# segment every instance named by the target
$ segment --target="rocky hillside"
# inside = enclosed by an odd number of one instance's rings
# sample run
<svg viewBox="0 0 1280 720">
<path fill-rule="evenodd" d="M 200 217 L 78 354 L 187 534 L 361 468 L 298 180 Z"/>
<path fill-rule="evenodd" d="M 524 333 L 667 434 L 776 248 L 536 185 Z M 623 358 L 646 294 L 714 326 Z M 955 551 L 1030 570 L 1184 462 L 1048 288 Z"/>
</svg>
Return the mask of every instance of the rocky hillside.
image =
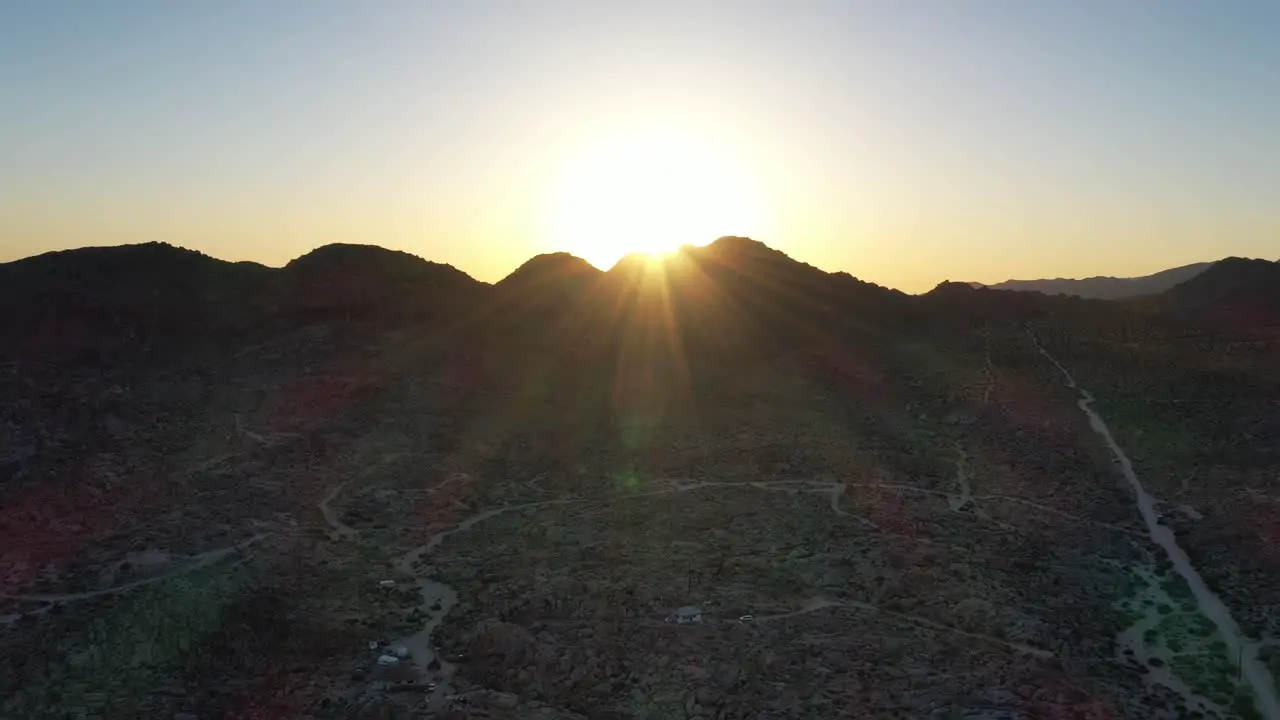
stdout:
<svg viewBox="0 0 1280 720">
<path fill-rule="evenodd" d="M 1280 322 L 1277 311 L 1280 306 L 1280 263 L 1260 259 L 1228 258 L 1216 263 L 1207 271 L 1170 289 L 1161 299 L 1166 306 L 1176 311 L 1216 318 L 1241 328 L 1256 327 L 1276 327 Z"/>
<path fill-rule="evenodd" d="M 274 311 L 288 313 L 327 314 L 349 317 L 362 315 L 436 322 L 465 313 L 467 308 L 479 302 L 487 286 L 449 265 L 427 261 L 408 253 L 367 245 L 332 244 L 317 249 L 288 263 L 273 280 L 276 287 Z"/>
<path fill-rule="evenodd" d="M 246 331 L 261 323 L 269 304 L 269 281 L 275 271 L 254 263 L 230 263 L 159 242 L 142 245 L 94 248 L 55 252 L 0 265 L 0 301 L 7 310 L 0 318 L 0 356 L 44 359 L 168 344 L 185 344 L 228 332 Z"/>
<path fill-rule="evenodd" d="M 24 308 L 0 318 L 0 357 L 43 359 L 81 355 L 93 359 L 104 353 L 166 352 L 238 337 L 262 336 L 327 317 L 375 322 L 441 322 L 460 317 L 483 302 L 486 286 L 451 266 L 372 246 L 338 244 L 321 247 L 277 269 L 246 262 L 227 262 L 161 242 L 140 245 L 92 248 L 55 252 L 0 265 L 0 300 L 7 308 Z"/>
</svg>

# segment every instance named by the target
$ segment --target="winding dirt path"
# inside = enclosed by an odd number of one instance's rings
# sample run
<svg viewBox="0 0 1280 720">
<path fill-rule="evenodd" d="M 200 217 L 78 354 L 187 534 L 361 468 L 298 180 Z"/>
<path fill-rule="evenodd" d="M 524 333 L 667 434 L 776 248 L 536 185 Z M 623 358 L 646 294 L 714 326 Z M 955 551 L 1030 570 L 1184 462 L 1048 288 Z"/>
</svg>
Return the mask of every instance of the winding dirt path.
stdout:
<svg viewBox="0 0 1280 720">
<path fill-rule="evenodd" d="M 54 594 L 15 595 L 5 594 L 0 597 L 22 601 L 51 603 L 70 602 L 126 592 L 141 587 L 157 583 L 207 567 L 240 550 L 249 547 L 272 533 L 262 533 L 235 545 L 205 552 L 192 556 L 189 562 L 159 575 L 108 588 L 74 593 Z"/>
<path fill-rule="evenodd" d="M 808 600 L 803 608 L 789 612 L 763 616 L 756 616 L 752 622 L 756 624 L 764 624 L 815 612 L 832 607 L 841 607 L 845 604 L 818 596 L 814 596 Z"/>
<path fill-rule="evenodd" d="M 1095 398 L 1089 391 L 1079 387 L 1074 378 L 1061 363 L 1043 348 L 1029 326 L 1025 330 L 1039 353 L 1049 360 L 1063 375 L 1067 387 L 1078 391 L 1077 405 L 1088 419 L 1091 427 L 1102 439 L 1118 462 L 1124 476 L 1134 493 L 1136 504 L 1146 525 L 1150 539 L 1164 550 L 1175 571 L 1188 583 L 1201 613 L 1216 626 L 1226 646 L 1232 665 L 1239 657 L 1243 675 L 1253 693 L 1258 710 L 1269 720 L 1280 720 L 1280 703 L 1272 677 L 1267 667 L 1258 657 L 1259 642 L 1248 638 L 1242 631 L 1223 601 L 1209 589 L 1170 529 L 1158 522 L 1157 499 L 1147 492 L 1137 476 L 1129 459 L 1098 412 L 1092 408 Z"/>
<path fill-rule="evenodd" d="M 471 480 L 470 476 L 465 473 L 453 473 L 450 477 L 431 487 L 424 489 L 427 494 L 434 494 L 444 488 L 456 482 L 460 482 L 467 483 Z"/>
<path fill-rule="evenodd" d="M 426 576 L 427 569 L 418 569 L 418 564 L 450 536 L 467 531 L 477 524 L 506 513 L 551 506 L 595 502 L 580 498 L 564 498 L 503 506 L 478 513 L 431 536 L 426 543 L 409 551 L 395 565 L 400 574 L 412 577 L 418 588 L 422 599 L 417 608 L 428 617 L 422 627 L 412 635 L 396 640 L 394 644 L 409 650 L 423 682 L 435 681 L 439 684 L 431 702 L 436 707 L 441 696 L 449 691 L 446 684 L 453 671 L 453 666 L 437 656 L 431 637 L 458 600 L 456 589 Z M 840 516 L 849 517 L 875 528 L 872 522 L 847 512 L 840 507 L 839 498 L 851 484 L 808 480 L 756 482 L 727 482 L 680 479 L 667 481 L 669 487 L 622 496 L 614 500 L 621 501 L 689 492 L 710 488 L 746 488 L 810 493 L 829 495 L 831 511 Z M 836 602 L 815 597 L 803 610 L 759 619 L 766 621 L 812 612 L 831 606 L 852 607 L 880 613 L 922 626 L 966 635 L 1001 644 L 1033 655 L 1051 657 L 1052 653 L 1011 643 L 992 637 L 971 633 L 921 618 L 885 610 L 869 604 L 853 602 Z M 868 484 L 872 487 L 905 490 L 947 497 L 947 493 L 905 485 Z M 327 494 L 324 504 L 336 496 L 340 486 Z M 431 670 L 432 661 L 438 661 L 438 669 Z"/>
<path fill-rule="evenodd" d="M 846 492 L 847 484 L 843 483 L 835 483 L 830 488 L 814 490 L 814 492 L 829 494 L 830 506 L 833 512 L 838 515 L 853 518 L 861 524 L 878 530 L 879 528 L 875 523 L 868 519 L 858 515 L 854 515 L 843 510 L 840 506 L 840 498 Z"/>
<path fill-rule="evenodd" d="M 338 514 L 330 508 L 329 504 L 333 501 L 345 486 L 345 482 L 335 486 L 316 504 L 326 522 L 338 537 L 353 537 L 357 535 L 357 531 L 342 522 Z"/>
<path fill-rule="evenodd" d="M 412 578 L 422 597 L 417 609 L 428 618 L 416 633 L 395 641 L 393 645 L 408 648 L 423 682 L 437 682 L 428 702 L 437 710 L 445 704 L 447 695 L 453 692 L 449 681 L 454 671 L 454 666 L 436 655 L 431 637 L 459 599 L 456 589 L 427 576 L 430 568 L 418 568 L 419 564 L 449 537 L 469 530 L 479 523 L 506 513 L 559 505 L 601 502 L 578 498 L 564 498 L 497 507 L 481 512 L 436 533 L 424 544 L 409 551 L 395 564 L 399 572 Z M 874 527 L 870 521 L 847 512 L 841 508 L 839 500 L 848 487 L 865 487 L 912 492 L 941 497 L 953 504 L 959 498 L 966 502 L 983 499 L 1018 503 L 1077 521 L 1132 534 L 1134 530 L 1090 520 L 1022 499 L 997 495 L 973 496 L 966 469 L 961 463 L 958 467 L 960 495 L 903 484 L 868 483 L 864 484 L 807 480 L 729 482 L 676 479 L 666 481 L 667 486 L 610 499 L 622 501 L 689 492 L 711 488 L 745 488 L 829 495 L 832 512 Z M 1054 652 L 954 627 L 925 618 L 886 609 L 870 603 L 855 601 L 836 601 L 814 596 L 801 610 L 756 618 L 754 623 L 772 622 L 833 607 L 848 608 L 878 614 L 920 627 L 959 635 L 1005 647 L 1032 657 L 1053 658 Z M 326 503 L 337 495 L 336 487 L 326 498 Z"/>
<path fill-rule="evenodd" d="M 360 532 L 341 521 L 340 514 L 332 510 L 330 503 L 334 501 L 350 481 L 348 480 L 340 483 L 331 488 L 316 506 L 333 532 L 340 538 L 357 536 Z M 375 462 L 366 467 L 356 475 L 357 480 L 366 478 L 388 463 L 406 455 L 406 451 L 395 451 L 382 456 Z M 427 488 L 425 492 L 431 492 L 433 488 Z"/>
<path fill-rule="evenodd" d="M 593 502 L 580 498 L 563 498 L 497 507 L 474 515 L 431 536 L 426 543 L 413 549 L 401 557 L 394 567 L 402 574 L 412 577 L 419 590 L 421 601 L 417 607 L 427 618 L 421 628 L 413 634 L 395 641 L 393 645 L 408 648 L 423 682 L 436 681 L 438 685 L 432 701 L 433 707 L 449 689 L 444 686 L 453 673 L 453 666 L 436 655 L 431 637 L 458 600 L 456 589 L 426 576 L 426 571 L 418 568 L 419 563 L 450 536 L 467 531 L 477 524 L 506 513 L 551 506 Z M 824 483 L 813 481 L 782 481 L 762 483 L 675 480 L 670 482 L 670 487 L 623 496 L 616 500 L 627 500 L 693 491 L 707 488 L 746 487 L 765 489 L 794 486 L 800 491 L 830 494 L 832 510 L 840 515 L 854 517 L 863 522 L 870 523 L 839 509 L 838 497 L 844 490 L 844 483 Z M 341 488 L 341 484 L 329 492 L 319 506 L 332 527 L 337 531 L 336 518 L 331 519 L 327 506 Z M 438 661 L 438 669 L 431 670 L 432 661 Z"/>
<path fill-rule="evenodd" d="M 1119 525 L 1093 520 L 1020 498 L 1002 495 L 981 495 L 972 497 L 976 500 L 991 500 L 1007 502 L 1018 504 L 1078 522 L 1135 536 L 1146 537 L 1142 532 Z"/>
<path fill-rule="evenodd" d="M 967 455 L 960 443 L 956 441 L 955 446 L 957 457 L 955 462 L 956 470 L 956 484 L 958 489 L 957 493 L 948 495 L 948 502 L 952 512 L 960 512 L 967 507 L 971 510 L 976 510 L 970 482 L 970 477 L 967 465 Z"/>
<path fill-rule="evenodd" d="M 393 642 L 393 647 L 403 647 L 407 649 L 417 670 L 421 682 L 435 682 L 436 686 L 427 700 L 431 710 L 439 710 L 447 703 L 447 697 L 455 691 L 450 682 L 455 669 L 454 665 L 436 656 L 432 636 L 443 620 L 457 603 L 458 595 L 454 588 L 427 576 L 427 570 L 416 567 L 422 559 L 439 546 L 447 537 L 467 530 L 479 523 L 505 513 L 548 506 L 587 502 L 577 498 L 562 499 L 503 506 L 479 513 L 435 534 L 424 544 L 406 553 L 396 564 L 396 569 L 401 573 L 412 577 L 418 588 L 421 600 L 416 608 L 428 618 L 418 631 Z"/>
<path fill-rule="evenodd" d="M 786 613 L 756 617 L 752 622 L 757 624 L 772 622 L 815 612 L 831 607 L 855 609 L 891 617 L 913 625 L 955 634 L 1003 646 L 1031 656 L 1045 659 L 1055 657 L 1053 652 L 1018 643 L 1014 643 L 997 637 L 967 631 L 920 617 L 888 610 L 873 604 L 859 601 L 836 601 L 818 596 L 809 599 L 802 609 Z"/>
<path fill-rule="evenodd" d="M 990 327 L 984 327 L 984 379 L 983 404 L 989 404 L 991 394 L 995 385 L 994 368 L 991 357 Z"/>
<path fill-rule="evenodd" d="M 844 602 L 845 606 L 860 609 L 896 618 L 912 624 L 960 635 L 1004 646 L 1019 652 L 1032 656 L 1046 659 L 1054 657 L 1053 652 L 1018 643 L 1014 643 L 992 636 L 967 631 L 923 618 L 884 609 L 867 603 L 856 601 Z"/>
</svg>

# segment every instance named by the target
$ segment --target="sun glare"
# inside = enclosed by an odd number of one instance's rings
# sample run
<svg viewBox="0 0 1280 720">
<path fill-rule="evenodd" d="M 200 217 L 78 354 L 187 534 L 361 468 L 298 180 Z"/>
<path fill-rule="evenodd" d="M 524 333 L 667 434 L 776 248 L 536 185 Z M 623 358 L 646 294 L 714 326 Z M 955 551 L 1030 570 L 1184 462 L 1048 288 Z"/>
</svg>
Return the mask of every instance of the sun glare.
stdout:
<svg viewBox="0 0 1280 720">
<path fill-rule="evenodd" d="M 707 140 L 676 132 L 644 131 L 616 136 L 590 147 L 570 161 L 553 198 L 552 239 L 559 249 L 578 255 L 605 270 L 630 253 L 645 253 L 659 257 L 686 244 L 702 245 L 722 235 L 751 233 L 758 219 L 759 204 L 750 186 L 749 175 L 734 158 Z"/>
</svg>

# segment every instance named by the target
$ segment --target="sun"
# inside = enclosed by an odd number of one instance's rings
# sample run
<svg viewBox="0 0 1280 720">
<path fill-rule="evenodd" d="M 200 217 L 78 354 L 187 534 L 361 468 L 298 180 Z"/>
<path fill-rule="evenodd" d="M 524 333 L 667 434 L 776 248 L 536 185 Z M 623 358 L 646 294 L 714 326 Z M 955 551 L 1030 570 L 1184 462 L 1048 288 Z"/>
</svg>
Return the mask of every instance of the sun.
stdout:
<svg viewBox="0 0 1280 720">
<path fill-rule="evenodd" d="M 617 134 L 590 145 L 569 160 L 552 196 L 551 241 L 560 249 L 579 256 L 606 271 L 627 254 L 640 253 L 661 256 L 687 244 L 701 245 L 724 235 L 751 235 L 758 221 L 759 202 L 751 186 L 750 175 L 738 160 L 710 139 L 668 129 L 646 129 Z"/>
</svg>

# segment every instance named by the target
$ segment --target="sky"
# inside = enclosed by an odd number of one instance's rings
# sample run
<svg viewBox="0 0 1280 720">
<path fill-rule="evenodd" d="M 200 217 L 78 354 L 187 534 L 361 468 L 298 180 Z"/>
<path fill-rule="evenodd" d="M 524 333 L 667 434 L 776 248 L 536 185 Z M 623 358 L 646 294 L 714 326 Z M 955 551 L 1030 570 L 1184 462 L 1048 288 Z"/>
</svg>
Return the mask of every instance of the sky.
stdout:
<svg viewBox="0 0 1280 720">
<path fill-rule="evenodd" d="M 222 258 L 278 265 L 329 242 L 372 243 L 449 263 L 482 280 L 495 281 L 536 253 L 566 249 L 604 266 L 629 250 L 656 250 L 730 234 L 748 235 L 812 264 L 911 292 L 925 291 L 944 279 L 993 282 L 1016 278 L 1134 275 L 1230 255 L 1280 257 L 1280 2 L 1160 0 L 911 0 L 458 1 L 215 0 L 0 0 L 0 262 L 61 248 L 163 240 Z"/>
</svg>

